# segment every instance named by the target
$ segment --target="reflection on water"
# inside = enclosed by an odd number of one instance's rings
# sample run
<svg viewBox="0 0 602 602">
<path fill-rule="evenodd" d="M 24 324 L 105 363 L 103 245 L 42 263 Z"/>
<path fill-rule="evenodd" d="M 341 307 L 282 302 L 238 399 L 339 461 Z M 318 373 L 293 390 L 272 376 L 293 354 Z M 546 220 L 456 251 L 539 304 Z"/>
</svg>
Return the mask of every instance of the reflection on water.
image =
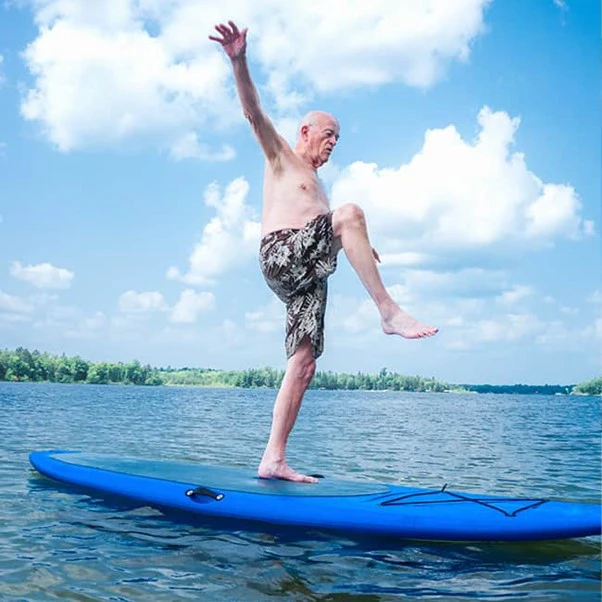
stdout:
<svg viewBox="0 0 602 602">
<path fill-rule="evenodd" d="M 168 600 L 389 600 L 405 596 L 443 600 L 465 599 L 598 600 L 600 584 L 600 538 L 521 544 L 443 544 L 356 537 L 207 520 L 189 525 L 177 516 L 165 517 L 157 510 L 101 498 L 51 483 L 30 469 L 26 458 L 30 449 L 75 449 L 250 467 L 256 466 L 267 435 L 274 391 L 261 391 L 49 385 L 0 384 L 0 431 L 3 437 L 0 461 L 0 594 L 2 600 Z M 311 391 L 291 440 L 290 462 L 303 470 L 357 480 L 383 480 L 435 488 L 445 483 L 457 490 L 594 502 L 600 502 L 600 400 L 594 398 L 493 396 Z"/>
</svg>

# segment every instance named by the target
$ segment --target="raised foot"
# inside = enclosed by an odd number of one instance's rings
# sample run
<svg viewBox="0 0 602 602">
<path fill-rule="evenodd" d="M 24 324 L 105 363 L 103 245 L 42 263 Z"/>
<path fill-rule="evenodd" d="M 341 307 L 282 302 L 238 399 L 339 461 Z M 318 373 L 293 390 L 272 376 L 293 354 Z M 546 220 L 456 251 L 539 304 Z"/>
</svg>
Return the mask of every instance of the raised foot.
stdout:
<svg viewBox="0 0 602 602">
<path fill-rule="evenodd" d="M 302 474 L 295 471 L 288 466 L 285 461 L 268 463 L 262 461 L 258 469 L 258 477 L 266 479 L 277 479 L 295 482 L 314 483 L 318 482 L 317 478 Z"/>
<path fill-rule="evenodd" d="M 399 310 L 390 316 L 381 320 L 382 328 L 386 334 L 396 334 L 405 338 L 412 339 L 424 338 L 432 336 L 438 332 L 438 328 L 421 322 L 399 309 Z"/>
</svg>

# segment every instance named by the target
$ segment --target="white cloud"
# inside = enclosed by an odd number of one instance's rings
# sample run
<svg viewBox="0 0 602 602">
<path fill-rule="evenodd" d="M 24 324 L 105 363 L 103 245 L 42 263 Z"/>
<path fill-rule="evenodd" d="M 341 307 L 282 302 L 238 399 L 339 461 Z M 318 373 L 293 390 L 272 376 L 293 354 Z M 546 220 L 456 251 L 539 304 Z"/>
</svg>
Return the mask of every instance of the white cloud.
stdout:
<svg viewBox="0 0 602 602">
<path fill-rule="evenodd" d="M 12 263 L 10 270 L 10 275 L 27 282 L 38 288 L 61 289 L 65 289 L 69 288 L 74 277 L 74 273 L 64 268 L 58 268 L 47 262 L 35 265 L 29 265 L 25 266 L 17 261 Z"/>
<path fill-rule="evenodd" d="M 284 304 L 274 296 L 267 305 L 245 313 L 245 325 L 247 329 L 263 333 L 275 332 L 280 331 L 284 331 L 285 319 L 285 313 Z"/>
<path fill-rule="evenodd" d="M 327 328 L 356 336 L 363 334 L 375 334 L 382 335 L 382 331 L 378 311 L 373 301 L 369 298 L 367 293 L 360 299 L 344 296 L 333 291 L 326 319 Z M 410 287 L 403 284 L 396 284 L 386 287 L 393 300 L 407 311 L 412 311 L 416 302 L 416 291 L 411 291 Z"/>
<path fill-rule="evenodd" d="M 34 306 L 20 298 L 3 292 L 0 289 L 0 312 L 6 312 L 12 314 L 29 314 L 34 310 Z"/>
<path fill-rule="evenodd" d="M 516 341 L 523 338 L 532 337 L 543 330 L 543 324 L 536 315 L 529 313 L 508 313 L 510 314 L 501 315 L 464 324 L 463 331 L 463 339 L 466 344 L 473 347 L 483 343 L 495 343 Z"/>
<path fill-rule="evenodd" d="M 467 59 L 472 41 L 484 31 L 483 13 L 490 0 L 432 0 L 428 3 L 391 0 L 350 3 L 340 0 L 330 2 L 263 0 L 256 2 L 229 0 L 226 5 L 205 0 L 138 1 L 30 0 L 38 30 L 38 36 L 23 53 L 35 82 L 22 101 L 22 113 L 26 119 L 39 122 L 49 140 L 64 151 L 99 145 L 116 145 L 130 139 L 150 139 L 171 150 L 173 157 L 227 158 L 231 153 L 227 147 L 212 152 L 207 145 L 207 132 L 241 119 L 231 81 L 231 68 L 221 49 L 207 38 L 216 23 L 230 17 L 249 29 L 249 57 L 262 65 L 254 73 L 268 72 L 267 89 L 272 93 L 281 118 L 296 112 L 301 104 L 314 95 L 358 86 L 400 82 L 424 88 L 435 83 L 450 61 Z"/>
<path fill-rule="evenodd" d="M 595 342 L 602 326 L 602 313 L 596 313 L 590 322 L 583 312 L 568 311 L 564 305 L 544 295 L 532 286 L 508 282 L 508 276 L 500 271 L 464 270 L 457 273 L 440 273 L 409 270 L 403 283 L 387 286 L 388 291 L 399 305 L 410 314 L 440 328 L 434 344 L 440 349 L 454 351 L 506 349 L 513 346 L 528 345 L 551 351 L 576 351 Z M 336 339 L 338 348 L 369 347 L 382 335 L 378 312 L 366 294 L 358 299 L 334 294 L 328 311 L 326 323 L 328 336 Z M 589 299 L 602 310 L 602 295 L 594 293 Z M 388 345 L 384 338 L 378 346 Z"/>
<path fill-rule="evenodd" d="M 212 310 L 215 306 L 215 296 L 209 292 L 196 292 L 190 289 L 186 289 L 181 294 L 180 298 L 171 311 L 170 317 L 170 321 L 177 323 L 195 323 L 199 314 L 205 311 Z"/>
<path fill-rule="evenodd" d="M 131 290 L 122 294 L 119 299 L 119 308 L 122 312 L 131 313 L 144 313 L 154 311 L 161 311 L 167 309 L 167 305 L 161 293 L 155 291 L 143 292 L 139 293 Z"/>
<path fill-rule="evenodd" d="M 480 268 L 467 268 L 454 271 L 440 272 L 412 269 L 404 270 L 403 274 L 405 288 L 415 295 L 431 297 L 436 296 L 440 298 L 445 297 L 492 297 L 502 294 L 506 287 L 506 275 L 500 270 L 487 270 Z"/>
<path fill-rule="evenodd" d="M 204 198 L 205 205 L 216 210 L 217 215 L 209 221 L 202 232 L 201 239 L 194 248 L 189 259 L 190 266 L 188 272 L 182 275 L 177 267 L 171 267 L 167 274 L 169 278 L 178 279 L 186 283 L 196 285 L 213 283 L 215 278 L 228 270 L 245 264 L 257 251 L 260 235 L 260 224 L 256 219 L 254 211 L 245 202 L 250 187 L 244 178 L 238 178 L 229 183 L 222 196 L 219 186 L 214 183 L 207 187 Z"/>
<path fill-rule="evenodd" d="M 371 300 L 364 299 L 360 302 L 346 302 L 340 297 L 336 300 L 336 304 L 340 310 L 345 306 L 349 307 L 348 311 L 343 311 L 339 314 L 334 314 L 333 326 L 338 325 L 345 332 L 354 335 L 369 331 L 375 331 L 380 328 L 378 318 L 378 313 L 374 304 Z M 335 304 L 333 302 L 333 310 Z"/>
<path fill-rule="evenodd" d="M 529 170 L 522 152 L 509 152 L 520 120 L 502 111 L 494 112 L 485 106 L 478 114 L 480 132 L 473 142 L 464 141 L 454 126 L 426 131 L 423 147 L 408 163 L 395 168 L 381 168 L 374 164 L 356 162 L 344 169 L 332 187 L 333 206 L 356 201 L 367 213 L 371 233 L 377 235 L 379 250 L 386 259 L 392 258 L 396 263 L 417 263 L 423 257 L 429 263 L 438 255 L 441 261 L 449 261 L 454 252 L 492 252 L 527 246 L 550 244 L 558 237 L 578 238 L 593 233 L 593 222 L 582 219 L 580 198 L 571 186 L 545 183 Z"/>
<path fill-rule="evenodd" d="M 521 301 L 530 297 L 535 293 L 535 289 L 533 287 L 525 285 L 515 285 L 510 289 L 505 291 L 498 296 L 495 300 L 500 304 L 506 306 L 511 306 L 515 305 Z"/>
<path fill-rule="evenodd" d="M 180 137 L 172 146 L 170 153 L 172 157 L 177 160 L 188 159 L 196 159 L 210 161 L 227 161 L 233 159 L 236 154 L 233 148 L 228 145 L 224 145 L 218 149 L 213 149 L 199 141 L 198 134 L 194 132 L 187 132 Z"/>
<path fill-rule="evenodd" d="M 70 0 L 37 2 L 36 20 L 40 29 L 37 39 L 28 46 L 24 55 L 30 70 L 35 78 L 35 87 L 29 90 L 22 104 L 22 113 L 26 119 L 40 122 L 48 138 L 63 152 L 91 145 L 112 145 L 136 137 L 153 140 L 177 153 L 182 141 L 212 120 L 228 124 L 236 115 L 232 98 L 226 84 L 231 72 L 223 57 L 210 51 L 208 44 L 202 49 L 177 49 L 162 35 L 154 36 L 144 27 L 143 10 L 121 0 L 93 3 Z"/>
<path fill-rule="evenodd" d="M 386 0 L 351 4 L 341 0 L 326 3 L 299 1 L 290 3 L 275 3 L 271 11 L 265 10 L 265 17 L 256 25 L 260 58 L 270 71 L 269 85 L 280 107 L 286 110 L 298 106 L 303 97 L 299 92 L 299 82 L 306 84 L 306 94 L 332 92 L 346 88 L 400 81 L 412 86 L 428 87 L 438 80 L 448 60 L 466 60 L 470 52 L 470 42 L 484 30 L 483 12 L 489 0 L 463 0 L 452 2 L 437 0 L 429 3 Z"/>
<path fill-rule="evenodd" d="M 579 238 L 580 236 L 593 233 L 593 222 L 585 221 L 579 215 L 581 204 L 573 188 L 565 185 L 545 184 L 539 197 L 530 203 L 525 210 L 526 223 L 525 228 L 525 237 L 535 239 L 542 239 L 551 238 L 557 235 L 564 235 L 571 238 Z"/>
<path fill-rule="evenodd" d="M 215 298 L 213 294 L 208 292 L 198 292 L 188 289 L 182 292 L 177 302 L 171 307 L 167 304 L 162 294 L 156 291 L 140 292 L 128 291 L 119 297 L 119 310 L 131 317 L 137 316 L 142 317 L 153 312 L 169 311 L 169 321 L 176 323 L 194 323 L 201 312 L 213 309 L 215 305 Z M 141 326 L 135 320 L 128 319 L 118 320 L 113 323 L 118 328 L 128 328 Z"/>
<path fill-rule="evenodd" d="M 380 253 L 381 264 L 388 267 L 399 266 L 410 267 L 414 266 L 427 265 L 435 259 L 424 253 L 419 253 L 408 251 L 407 252 L 395 253 Z"/>
<path fill-rule="evenodd" d="M 106 334 L 107 328 L 109 321 L 103 312 L 96 312 L 88 317 L 82 317 L 78 320 L 69 323 L 64 332 L 66 337 L 72 339 L 94 339 Z"/>
</svg>

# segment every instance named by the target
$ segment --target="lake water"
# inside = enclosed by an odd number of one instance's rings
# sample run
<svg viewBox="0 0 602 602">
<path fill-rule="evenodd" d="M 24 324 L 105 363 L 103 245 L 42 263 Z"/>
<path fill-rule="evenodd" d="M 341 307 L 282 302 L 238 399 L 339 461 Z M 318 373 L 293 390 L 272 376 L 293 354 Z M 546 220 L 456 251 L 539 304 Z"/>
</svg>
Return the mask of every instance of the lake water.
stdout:
<svg viewBox="0 0 602 602">
<path fill-rule="evenodd" d="M 396 600 L 407 596 L 427 600 L 495 600 L 564 601 L 600 599 L 600 537 L 525 544 L 452 544 L 366 539 L 313 531 L 281 531 L 261 526 L 184 524 L 168 519 L 152 508 L 134 508 L 57 486 L 31 470 L 27 453 L 36 449 L 71 449 L 255 467 L 268 434 L 274 391 L 0 383 L 0 599 L 27 601 L 222 601 L 289 600 L 358 601 Z M 438 487 L 515 496 L 537 496 L 570 501 L 600 502 L 601 478 L 600 398 L 568 397 L 309 391 L 290 442 L 289 462 L 297 469 L 357 480 L 382 480 L 423 487 Z"/>
</svg>

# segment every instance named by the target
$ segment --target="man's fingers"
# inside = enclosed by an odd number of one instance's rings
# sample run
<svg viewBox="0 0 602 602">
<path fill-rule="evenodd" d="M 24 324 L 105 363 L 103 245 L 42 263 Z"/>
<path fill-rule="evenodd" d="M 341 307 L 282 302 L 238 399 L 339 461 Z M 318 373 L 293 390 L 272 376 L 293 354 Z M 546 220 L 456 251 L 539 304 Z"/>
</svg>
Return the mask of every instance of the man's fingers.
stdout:
<svg viewBox="0 0 602 602">
<path fill-rule="evenodd" d="M 248 28 L 245 28 L 240 32 L 237 27 L 233 21 L 228 21 L 229 26 L 221 23 L 214 26 L 217 32 L 221 34 L 222 38 L 218 38 L 214 36 L 209 36 L 209 39 L 223 44 L 226 43 L 232 42 L 234 38 L 241 36 L 245 41 Z"/>
</svg>

